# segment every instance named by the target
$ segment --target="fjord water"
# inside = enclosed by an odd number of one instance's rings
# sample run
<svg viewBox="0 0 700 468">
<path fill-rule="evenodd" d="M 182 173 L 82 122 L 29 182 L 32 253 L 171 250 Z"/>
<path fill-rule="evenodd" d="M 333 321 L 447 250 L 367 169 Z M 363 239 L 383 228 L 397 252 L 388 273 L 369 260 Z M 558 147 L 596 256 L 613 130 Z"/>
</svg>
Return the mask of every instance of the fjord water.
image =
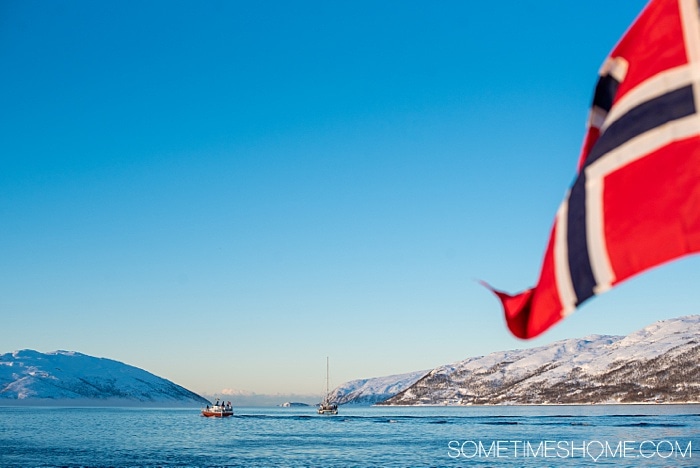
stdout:
<svg viewBox="0 0 700 468">
<path fill-rule="evenodd" d="M 194 409 L 0 407 L 0 467 L 134 467 L 167 466 L 207 467 L 222 466 L 240 467 L 297 466 L 332 467 L 368 467 L 547 466 L 700 466 L 700 405 L 606 405 L 602 406 L 393 407 L 342 407 L 338 416 L 318 416 L 313 408 L 238 408 L 234 417 L 222 419 L 204 418 Z"/>
</svg>

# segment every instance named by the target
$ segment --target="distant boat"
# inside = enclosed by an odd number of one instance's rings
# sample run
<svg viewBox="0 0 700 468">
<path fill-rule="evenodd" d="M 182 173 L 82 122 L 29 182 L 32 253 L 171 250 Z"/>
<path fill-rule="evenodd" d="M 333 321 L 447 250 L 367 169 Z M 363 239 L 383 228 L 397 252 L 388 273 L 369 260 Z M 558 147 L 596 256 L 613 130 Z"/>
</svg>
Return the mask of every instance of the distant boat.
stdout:
<svg viewBox="0 0 700 468">
<path fill-rule="evenodd" d="M 338 405 L 330 402 L 329 379 L 329 361 L 327 356 L 327 366 L 326 387 L 326 391 L 324 399 L 319 405 L 318 414 L 327 415 L 334 415 L 338 414 Z"/>
<path fill-rule="evenodd" d="M 208 404 L 205 409 L 204 407 L 201 412 L 204 417 L 218 417 L 220 418 L 232 416 L 234 414 L 231 403 L 229 402 L 224 403 L 224 402 L 219 403 L 218 399 L 215 405 L 209 406 Z"/>
</svg>

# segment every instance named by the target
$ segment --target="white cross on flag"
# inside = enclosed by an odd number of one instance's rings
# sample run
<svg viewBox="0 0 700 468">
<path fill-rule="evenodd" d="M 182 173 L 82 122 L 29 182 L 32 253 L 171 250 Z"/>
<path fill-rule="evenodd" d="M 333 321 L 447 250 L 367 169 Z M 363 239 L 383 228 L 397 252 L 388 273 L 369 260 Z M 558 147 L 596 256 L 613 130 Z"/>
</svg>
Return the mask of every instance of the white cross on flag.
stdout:
<svg viewBox="0 0 700 468">
<path fill-rule="evenodd" d="M 700 102 L 700 24 L 697 0 L 651 0 L 602 65 L 594 97 L 576 179 L 557 213 L 545 254 L 539 280 L 535 287 L 514 296 L 494 290 L 502 302 L 508 326 L 514 335 L 523 338 L 535 337 L 570 313 L 585 300 L 610 288 L 638 273 L 681 256 L 700 251 L 700 117 L 697 110 Z"/>
</svg>

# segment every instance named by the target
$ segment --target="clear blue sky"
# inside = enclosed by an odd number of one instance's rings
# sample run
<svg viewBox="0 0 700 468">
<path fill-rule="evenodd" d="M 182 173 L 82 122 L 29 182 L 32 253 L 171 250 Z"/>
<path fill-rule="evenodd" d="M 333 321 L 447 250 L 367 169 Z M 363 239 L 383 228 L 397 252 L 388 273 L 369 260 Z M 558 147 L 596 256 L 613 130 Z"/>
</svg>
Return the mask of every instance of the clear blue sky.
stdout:
<svg viewBox="0 0 700 468">
<path fill-rule="evenodd" d="M 204 394 L 230 389 L 261 393 L 321 394 L 325 384 L 325 357 L 331 356 L 331 383 L 418 370 L 498 350 L 534 346 L 593 333 L 626 334 L 662 318 L 698 313 L 700 263 L 694 257 L 659 268 L 593 300 L 537 340 L 514 339 L 505 328 L 499 303 L 476 279 L 515 293 L 534 284 L 555 211 L 573 178 L 598 67 L 643 6 L 643 1 L 434 2 L 52 1 L 3 0 L 0 11 L 0 353 L 29 347 L 43 352 L 64 349 L 126 361 Z"/>
</svg>

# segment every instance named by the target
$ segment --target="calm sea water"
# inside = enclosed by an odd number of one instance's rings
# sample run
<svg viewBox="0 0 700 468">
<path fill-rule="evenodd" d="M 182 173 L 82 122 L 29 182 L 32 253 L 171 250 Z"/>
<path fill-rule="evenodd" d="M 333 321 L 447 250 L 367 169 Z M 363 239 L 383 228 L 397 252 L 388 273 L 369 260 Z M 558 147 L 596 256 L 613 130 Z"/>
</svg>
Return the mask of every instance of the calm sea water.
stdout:
<svg viewBox="0 0 700 468">
<path fill-rule="evenodd" d="M 215 467 L 219 466 L 242 467 L 436 467 L 485 466 L 537 467 L 552 466 L 700 466 L 700 405 L 662 406 L 473 407 L 371 408 L 341 408 L 338 416 L 317 416 L 312 408 L 237 408 L 235 417 L 223 419 L 204 418 L 194 409 L 71 408 L 0 407 L 0 467 Z"/>
</svg>

